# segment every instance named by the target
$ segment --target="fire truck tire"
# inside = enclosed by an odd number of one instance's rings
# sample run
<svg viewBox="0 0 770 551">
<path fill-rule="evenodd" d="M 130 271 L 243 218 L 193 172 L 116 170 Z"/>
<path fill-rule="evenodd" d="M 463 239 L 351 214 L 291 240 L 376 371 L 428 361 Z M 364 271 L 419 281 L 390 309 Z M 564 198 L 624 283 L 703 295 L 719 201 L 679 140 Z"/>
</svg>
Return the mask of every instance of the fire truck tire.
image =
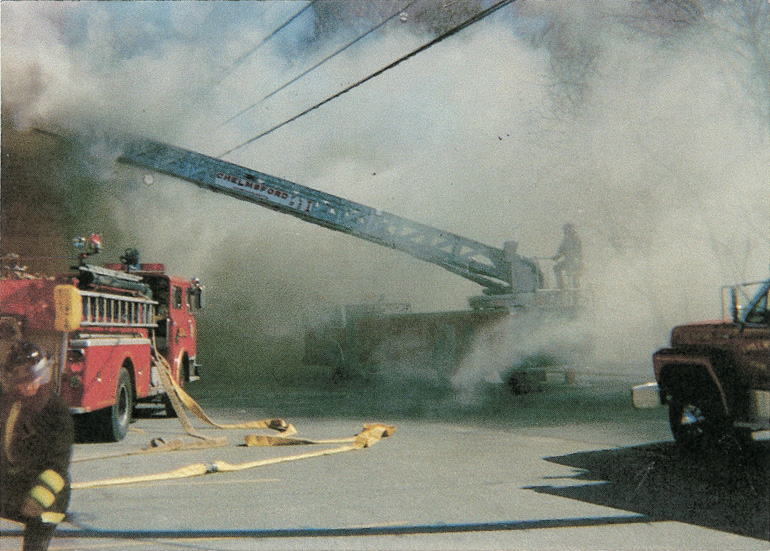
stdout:
<svg viewBox="0 0 770 551">
<path fill-rule="evenodd" d="M 131 421 L 134 403 L 133 390 L 129 373 L 125 368 L 121 368 L 118 378 L 116 389 L 116 399 L 115 403 L 104 411 L 105 415 L 105 420 L 106 438 L 111 441 L 121 441 L 126 435 Z"/>
<path fill-rule="evenodd" d="M 718 398 L 714 393 L 700 393 L 696 395 L 688 394 L 682 389 L 678 392 L 673 394 L 669 403 L 669 422 L 672 434 L 675 440 L 683 449 L 694 451 L 709 448 L 716 444 L 727 432 L 728 423 Z"/>
</svg>

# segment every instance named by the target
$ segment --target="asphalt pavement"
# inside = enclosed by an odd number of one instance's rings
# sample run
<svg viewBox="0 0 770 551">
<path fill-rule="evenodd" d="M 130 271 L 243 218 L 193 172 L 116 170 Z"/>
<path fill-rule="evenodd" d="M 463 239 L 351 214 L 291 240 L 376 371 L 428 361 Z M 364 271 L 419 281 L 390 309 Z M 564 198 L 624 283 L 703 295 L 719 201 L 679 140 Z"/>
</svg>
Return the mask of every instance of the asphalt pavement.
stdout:
<svg viewBox="0 0 770 551">
<path fill-rule="evenodd" d="M 191 443 L 200 440 L 185 434 L 179 422 L 148 411 L 132 425 L 129 436 L 121 443 L 76 444 L 71 472 L 76 483 L 167 473 L 202 464 L 208 473 L 190 477 L 74 490 L 68 519 L 60 525 L 51 550 L 108 549 L 176 550 L 313 549 L 573 549 L 767 550 L 770 528 L 767 445 L 758 445 L 751 452 L 726 445 L 701 458 L 682 454 L 671 441 L 664 410 L 637 412 L 628 404 L 627 381 L 589 378 L 522 396 L 510 396 L 493 389 L 473 405 L 441 393 L 422 393 L 422 400 L 396 393 L 390 404 L 382 388 L 353 384 L 324 388 L 297 388 L 277 394 L 272 388 L 227 403 L 203 404 L 212 418 L 223 424 L 278 415 L 295 425 L 301 438 L 319 440 L 348 438 L 361 431 L 365 423 L 378 422 L 396 426 L 395 433 L 365 448 L 340 451 L 348 442 L 272 447 L 245 447 L 243 437 L 266 430 L 219 430 L 194 420 L 196 430 L 212 438 L 226 438 L 222 447 L 164 453 L 137 453 L 154 438 Z M 19 547 L 19 526 L 2 521 L 2 549 Z M 226 473 L 215 465 L 250 466 Z"/>
</svg>

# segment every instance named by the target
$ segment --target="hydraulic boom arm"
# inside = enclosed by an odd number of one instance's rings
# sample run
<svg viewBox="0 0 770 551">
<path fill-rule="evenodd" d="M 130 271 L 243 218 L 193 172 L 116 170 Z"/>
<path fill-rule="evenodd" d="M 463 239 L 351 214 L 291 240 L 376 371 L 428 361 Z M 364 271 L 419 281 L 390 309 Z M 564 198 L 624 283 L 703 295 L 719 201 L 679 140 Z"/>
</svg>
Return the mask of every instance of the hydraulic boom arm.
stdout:
<svg viewBox="0 0 770 551">
<path fill-rule="evenodd" d="M 442 267 L 451 272 L 482 285 L 486 294 L 495 295 L 523 292 L 533 292 L 532 281 L 539 281 L 536 266 L 530 261 L 514 254 L 511 262 L 503 250 L 326 193 L 212 157 L 177 147 L 146 139 L 135 139 L 126 145 L 119 160 L 125 163 L 145 168 L 186 180 L 213 191 L 227 194 L 335 230 L 404 252 Z M 521 283 L 512 285 L 512 261 L 515 281 Z"/>
</svg>

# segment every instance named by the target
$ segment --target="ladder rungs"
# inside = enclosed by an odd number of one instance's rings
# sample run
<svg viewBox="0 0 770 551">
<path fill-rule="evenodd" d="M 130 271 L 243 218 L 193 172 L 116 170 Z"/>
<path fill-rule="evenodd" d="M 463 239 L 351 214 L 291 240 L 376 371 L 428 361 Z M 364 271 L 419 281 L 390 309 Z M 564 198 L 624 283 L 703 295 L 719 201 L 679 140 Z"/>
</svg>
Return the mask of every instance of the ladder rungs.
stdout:
<svg viewBox="0 0 770 551">
<path fill-rule="evenodd" d="M 155 327 L 155 314 L 157 302 L 145 299 L 130 297 L 121 297 L 86 291 L 80 291 L 83 301 L 83 308 L 81 322 L 81 326 L 122 327 Z"/>
</svg>

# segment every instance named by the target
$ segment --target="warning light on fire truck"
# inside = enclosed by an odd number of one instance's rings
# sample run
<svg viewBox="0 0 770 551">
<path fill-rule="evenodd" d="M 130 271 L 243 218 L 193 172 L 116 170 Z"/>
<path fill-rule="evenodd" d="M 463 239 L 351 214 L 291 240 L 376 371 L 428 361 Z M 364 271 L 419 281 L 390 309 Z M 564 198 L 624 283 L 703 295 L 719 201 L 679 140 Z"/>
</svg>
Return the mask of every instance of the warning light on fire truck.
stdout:
<svg viewBox="0 0 770 551">
<path fill-rule="evenodd" d="M 79 237 L 73 238 L 73 244 L 76 248 L 81 250 L 78 256 L 81 264 L 91 255 L 100 253 L 102 248 L 101 237 L 97 234 L 93 233 L 87 238 Z"/>
</svg>

